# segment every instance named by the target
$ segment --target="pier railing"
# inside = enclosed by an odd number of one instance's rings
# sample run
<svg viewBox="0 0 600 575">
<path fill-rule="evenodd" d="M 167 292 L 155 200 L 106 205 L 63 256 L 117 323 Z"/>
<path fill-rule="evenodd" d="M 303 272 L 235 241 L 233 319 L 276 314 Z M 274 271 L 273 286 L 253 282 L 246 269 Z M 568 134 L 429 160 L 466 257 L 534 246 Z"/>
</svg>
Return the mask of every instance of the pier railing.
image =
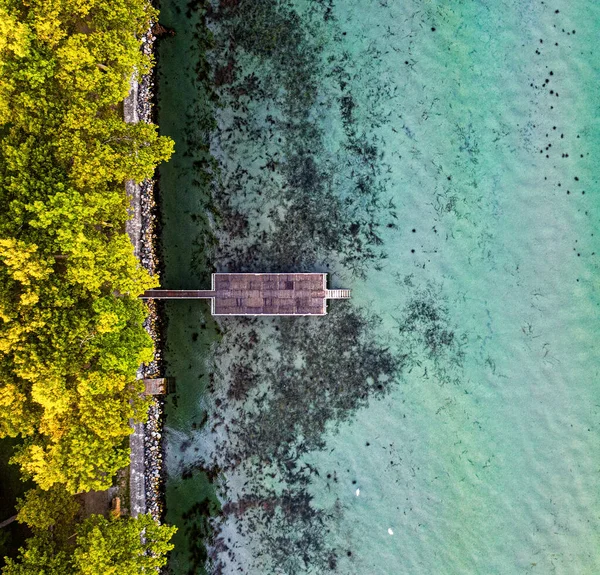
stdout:
<svg viewBox="0 0 600 575">
<path fill-rule="evenodd" d="M 345 289 L 335 289 L 331 290 L 327 289 L 326 292 L 326 299 L 347 299 L 351 297 L 351 290 Z"/>
</svg>

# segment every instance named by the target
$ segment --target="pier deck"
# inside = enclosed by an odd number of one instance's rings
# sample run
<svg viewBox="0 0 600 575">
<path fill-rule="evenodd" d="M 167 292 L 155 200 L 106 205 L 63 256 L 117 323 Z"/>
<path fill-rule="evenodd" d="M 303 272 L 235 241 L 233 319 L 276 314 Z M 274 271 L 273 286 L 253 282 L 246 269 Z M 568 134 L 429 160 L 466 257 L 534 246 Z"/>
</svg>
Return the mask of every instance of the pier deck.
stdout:
<svg viewBox="0 0 600 575">
<path fill-rule="evenodd" d="M 327 314 L 326 299 L 344 299 L 350 297 L 350 290 L 328 290 L 326 286 L 327 273 L 297 273 L 293 274 L 269 273 L 214 273 L 212 277 L 212 290 L 148 290 L 141 297 L 145 299 L 211 299 L 211 311 L 213 315 L 248 315 L 252 316 L 263 315 L 323 315 Z"/>
</svg>

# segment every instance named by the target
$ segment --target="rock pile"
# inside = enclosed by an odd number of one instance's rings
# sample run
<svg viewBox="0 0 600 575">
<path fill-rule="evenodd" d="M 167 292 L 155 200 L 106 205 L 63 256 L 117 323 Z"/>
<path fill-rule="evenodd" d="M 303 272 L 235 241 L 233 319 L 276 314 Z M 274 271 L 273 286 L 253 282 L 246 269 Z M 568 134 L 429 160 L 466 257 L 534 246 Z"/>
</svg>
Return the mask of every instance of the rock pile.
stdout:
<svg viewBox="0 0 600 575">
<path fill-rule="evenodd" d="M 155 399 L 149 409 L 149 415 L 147 424 L 145 426 L 145 476 L 146 498 L 146 512 L 151 514 L 154 519 L 158 521 L 162 520 L 164 512 L 163 489 L 163 451 L 162 437 L 163 433 L 162 426 L 163 407 L 162 400 Z"/>
<path fill-rule="evenodd" d="M 148 412 L 148 420 L 144 428 L 144 455 L 146 512 L 151 514 L 155 520 L 162 521 L 164 513 L 164 490 L 163 445 L 162 441 L 163 429 L 163 399 L 154 398 Z M 157 219 L 154 184 L 154 180 L 145 180 L 139 186 L 141 229 L 139 240 L 138 251 L 141 263 L 151 274 L 155 274 L 158 268 L 158 260 L 156 250 L 157 238 L 156 229 Z M 141 367 L 139 375 L 143 378 L 159 377 L 163 370 L 160 328 L 160 323 L 155 301 L 147 301 L 149 313 L 144 326 L 154 341 L 155 353 L 153 361 Z M 137 121 L 152 123 L 154 78 L 151 73 L 142 76 L 134 93 L 135 114 Z M 156 38 L 150 28 L 142 40 L 142 51 L 148 55 L 152 54 Z"/>
</svg>

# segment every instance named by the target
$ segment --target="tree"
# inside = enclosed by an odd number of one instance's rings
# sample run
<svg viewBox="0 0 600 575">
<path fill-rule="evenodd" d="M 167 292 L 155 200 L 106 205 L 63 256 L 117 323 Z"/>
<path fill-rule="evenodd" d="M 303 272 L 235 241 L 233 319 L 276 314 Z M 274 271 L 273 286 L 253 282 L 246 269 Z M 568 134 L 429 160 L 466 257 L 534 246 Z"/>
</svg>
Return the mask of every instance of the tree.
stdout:
<svg viewBox="0 0 600 575">
<path fill-rule="evenodd" d="M 28 525 L 34 531 L 45 532 L 52 529 L 54 539 L 64 544 L 71 535 L 75 518 L 79 510 L 79 505 L 63 486 L 58 486 L 46 491 L 36 487 L 27 491 L 23 499 L 19 499 L 17 503 L 17 520 Z"/>
<path fill-rule="evenodd" d="M 77 573 L 84 575 L 130 575 L 155 574 L 157 569 L 166 564 L 166 555 L 174 546 L 169 542 L 177 528 L 156 524 L 149 515 L 141 515 L 136 518 L 110 520 L 100 516 L 93 516 L 84 522 L 78 532 L 77 545 L 74 554 L 74 565 Z"/>
<path fill-rule="evenodd" d="M 31 511 L 36 508 L 44 515 L 42 520 L 34 520 L 31 524 L 35 534 L 27 542 L 26 547 L 21 549 L 17 560 L 6 559 L 3 575 L 130 575 L 156 574 L 158 568 L 166 564 L 167 554 L 173 547 L 170 540 L 176 531 L 175 527 L 157 524 L 149 515 L 141 515 L 136 518 L 107 519 L 99 515 L 92 515 L 79 524 L 68 523 L 59 527 L 61 536 L 56 536 L 57 522 L 52 522 L 52 516 L 40 509 L 40 501 L 35 494 L 30 501 Z M 72 537 L 64 537 L 64 531 L 70 527 Z M 47 525 L 48 529 L 42 529 L 40 525 Z M 63 513 L 60 520 L 66 519 Z"/>
<path fill-rule="evenodd" d="M 18 561 L 5 557 L 5 566 L 2 570 L 3 575 L 73 575 L 70 564 L 68 554 L 64 551 L 58 549 L 50 532 L 45 533 L 42 532 L 28 539 L 25 547 L 19 550 Z"/>
</svg>

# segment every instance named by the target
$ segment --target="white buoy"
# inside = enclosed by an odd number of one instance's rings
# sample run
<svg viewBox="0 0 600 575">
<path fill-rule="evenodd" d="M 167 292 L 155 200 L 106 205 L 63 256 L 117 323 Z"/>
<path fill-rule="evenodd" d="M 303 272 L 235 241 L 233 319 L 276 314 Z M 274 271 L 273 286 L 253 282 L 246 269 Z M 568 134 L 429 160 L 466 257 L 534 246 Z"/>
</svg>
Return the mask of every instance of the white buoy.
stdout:
<svg viewBox="0 0 600 575">
<path fill-rule="evenodd" d="M 390 536 L 394 534 L 393 530 L 390 528 L 388 528 L 388 533 Z"/>
<path fill-rule="evenodd" d="M 357 497 L 360 495 L 360 490 L 361 489 L 357 488 L 355 493 Z"/>
</svg>

